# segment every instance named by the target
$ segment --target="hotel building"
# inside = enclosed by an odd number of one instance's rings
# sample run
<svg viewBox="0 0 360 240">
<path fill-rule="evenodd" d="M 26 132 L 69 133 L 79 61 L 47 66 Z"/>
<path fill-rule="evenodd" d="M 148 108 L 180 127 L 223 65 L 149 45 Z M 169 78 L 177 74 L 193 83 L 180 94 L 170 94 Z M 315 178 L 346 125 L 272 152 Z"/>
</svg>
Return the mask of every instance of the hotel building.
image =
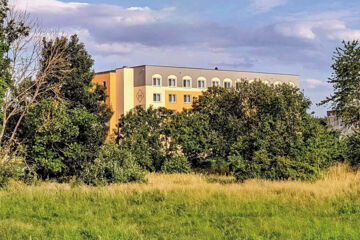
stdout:
<svg viewBox="0 0 360 240">
<path fill-rule="evenodd" d="M 176 67 L 163 66 L 144 65 L 132 67 L 124 67 L 109 71 L 96 73 L 93 80 L 94 83 L 105 86 L 106 90 L 107 98 L 106 102 L 114 113 L 109 123 L 109 134 L 116 132 L 118 120 L 122 114 L 127 113 L 136 106 L 140 105 L 146 108 L 153 106 L 154 108 L 161 107 L 165 107 L 172 110 L 180 111 L 191 108 L 193 99 L 202 94 L 208 87 L 217 86 L 228 88 L 235 87 L 237 82 L 244 80 L 251 82 L 255 80 L 259 80 L 269 84 L 280 84 L 285 83 L 299 87 L 299 75 L 267 73 L 211 69 Z"/>
</svg>

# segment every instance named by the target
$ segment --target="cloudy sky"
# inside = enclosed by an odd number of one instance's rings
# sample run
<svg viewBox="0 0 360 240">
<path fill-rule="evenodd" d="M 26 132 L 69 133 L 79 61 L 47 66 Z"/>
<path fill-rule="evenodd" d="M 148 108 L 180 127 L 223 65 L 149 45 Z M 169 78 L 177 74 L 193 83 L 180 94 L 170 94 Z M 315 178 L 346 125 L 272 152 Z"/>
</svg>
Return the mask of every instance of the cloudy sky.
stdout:
<svg viewBox="0 0 360 240">
<path fill-rule="evenodd" d="M 336 47 L 341 45 L 342 40 L 360 39 L 360 16 L 358 8 L 358 0 L 202 0 L 38 0 L 9 0 L 19 9 L 24 10 L 39 18 L 46 27 L 58 29 L 65 32 L 78 34 L 95 60 L 95 71 L 109 70 L 118 67 L 151 64 L 212 68 L 216 66 L 223 69 L 230 69 L 269 72 L 300 74 L 301 88 L 315 104 L 331 93 L 332 89 L 326 82 L 331 73 L 332 54 Z M 326 107 L 318 107 L 314 105 L 312 109 L 320 116 L 325 116 Z"/>
</svg>

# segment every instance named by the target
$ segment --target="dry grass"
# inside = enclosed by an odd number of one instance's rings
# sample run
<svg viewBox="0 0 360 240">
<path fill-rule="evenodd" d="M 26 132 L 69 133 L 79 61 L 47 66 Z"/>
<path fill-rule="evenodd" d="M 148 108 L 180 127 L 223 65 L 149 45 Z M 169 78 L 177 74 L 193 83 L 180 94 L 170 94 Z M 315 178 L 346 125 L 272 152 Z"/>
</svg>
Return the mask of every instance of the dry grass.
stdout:
<svg viewBox="0 0 360 240">
<path fill-rule="evenodd" d="M 11 192 L 18 191 L 34 194 L 38 192 L 46 193 L 50 194 L 59 191 L 79 191 L 83 193 L 97 191 L 112 195 L 121 193 L 126 194 L 138 193 L 158 190 L 164 193 L 177 192 L 191 193 L 192 197 L 202 198 L 209 194 L 216 193 L 223 193 L 231 196 L 251 198 L 262 197 L 266 196 L 269 197 L 282 195 L 294 199 L 311 196 L 315 198 L 324 198 L 353 191 L 360 191 L 360 173 L 353 170 L 347 165 L 340 164 L 330 168 L 321 179 L 315 182 L 289 181 L 272 181 L 255 179 L 246 181 L 245 183 L 236 183 L 232 177 L 224 176 L 211 176 L 199 174 L 169 174 L 151 173 L 146 176 L 148 182 L 144 183 L 114 184 L 104 187 L 92 187 L 83 185 L 74 187 L 68 184 L 63 184 L 47 182 L 40 183 L 35 186 L 27 186 L 21 183 L 12 183 L 9 188 Z"/>
</svg>

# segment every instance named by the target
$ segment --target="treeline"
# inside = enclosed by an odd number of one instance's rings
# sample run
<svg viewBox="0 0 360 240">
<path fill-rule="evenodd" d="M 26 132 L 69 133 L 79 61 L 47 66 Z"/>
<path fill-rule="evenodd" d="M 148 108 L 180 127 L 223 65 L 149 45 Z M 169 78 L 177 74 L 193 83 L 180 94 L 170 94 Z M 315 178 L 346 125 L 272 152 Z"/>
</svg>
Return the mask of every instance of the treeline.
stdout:
<svg viewBox="0 0 360 240">
<path fill-rule="evenodd" d="M 340 138 L 340 133 L 332 130 L 324 119 L 317 118 L 308 113 L 311 103 L 299 89 L 286 85 L 276 86 L 255 82 L 250 84 L 245 81 L 236 89 L 211 88 L 193 102 L 193 109 L 178 113 L 163 109 L 145 109 L 137 107 L 119 119 L 119 133 L 114 141 L 106 141 L 107 125 L 112 113 L 105 103 L 106 96 L 104 87 L 92 84 L 94 62 L 77 36 L 42 38 L 34 26 L 28 27 L 22 14 L 11 14 L 15 19 L 9 19 L 7 1 L 1 0 L 0 5 L 0 130 L 0 187 L 12 179 L 31 183 L 39 179 L 66 182 L 72 180 L 94 185 L 99 185 L 120 182 L 143 181 L 146 172 L 181 173 L 198 172 L 234 175 L 238 181 L 254 178 L 277 180 L 297 179 L 302 180 L 316 180 L 322 171 L 334 163 L 347 161 L 356 167 L 360 163 L 360 135 L 356 132 L 349 138 Z M 338 51 L 334 75 L 331 81 L 337 81 L 337 76 L 346 76 L 346 69 L 358 72 L 353 77 L 359 77 L 360 67 L 357 43 L 344 43 L 349 52 Z M 351 106 L 351 116 L 359 116 L 353 102 L 340 106 Z M 346 80 L 339 77 L 345 83 L 357 84 L 351 77 Z M 352 68 L 342 65 L 352 62 Z M 345 55 L 347 60 L 338 60 Z M 340 98 L 331 98 L 332 103 Z"/>
</svg>

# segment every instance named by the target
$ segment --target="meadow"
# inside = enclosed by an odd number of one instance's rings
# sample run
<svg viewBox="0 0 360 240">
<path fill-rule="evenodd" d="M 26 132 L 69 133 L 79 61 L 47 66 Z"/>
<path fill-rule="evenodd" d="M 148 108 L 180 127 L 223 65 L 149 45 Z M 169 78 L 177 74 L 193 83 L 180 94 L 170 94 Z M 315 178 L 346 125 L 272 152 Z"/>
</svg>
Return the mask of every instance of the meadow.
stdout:
<svg viewBox="0 0 360 240">
<path fill-rule="evenodd" d="M 360 174 L 350 170 L 347 166 L 341 165 L 331 168 L 321 179 L 315 182 L 249 180 L 244 183 L 235 183 L 231 177 L 225 177 L 190 174 L 148 174 L 146 183 L 117 184 L 103 187 L 92 187 L 83 185 L 42 182 L 30 187 L 19 182 L 12 182 L 7 188 L 0 190 L 0 239 L 150 239 L 360 239 Z"/>
</svg>

